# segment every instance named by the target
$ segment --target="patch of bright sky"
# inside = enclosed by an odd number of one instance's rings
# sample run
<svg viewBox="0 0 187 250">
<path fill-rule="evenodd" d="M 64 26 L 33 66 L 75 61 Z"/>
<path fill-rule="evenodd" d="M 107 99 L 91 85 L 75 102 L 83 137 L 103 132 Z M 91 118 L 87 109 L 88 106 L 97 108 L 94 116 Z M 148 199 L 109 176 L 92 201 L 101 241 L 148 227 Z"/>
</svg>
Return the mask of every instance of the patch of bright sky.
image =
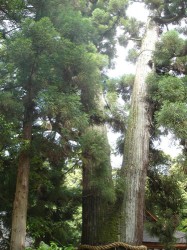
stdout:
<svg viewBox="0 0 187 250">
<path fill-rule="evenodd" d="M 115 61 L 114 59 L 115 67 L 115 68 L 111 70 L 108 71 L 108 76 L 112 78 L 116 78 L 121 76 L 125 74 L 134 73 L 135 73 L 135 65 L 126 61 L 127 53 L 128 55 L 128 50 L 132 47 L 131 42 L 128 47 L 125 48 L 117 44 L 116 48 L 117 50 L 117 55 Z M 147 17 L 148 15 L 148 11 L 144 6 L 142 3 L 134 3 L 130 5 L 127 11 L 127 15 L 130 17 L 136 17 L 137 20 L 141 21 L 146 22 Z"/>
<path fill-rule="evenodd" d="M 156 141 L 154 142 L 155 148 L 162 150 L 166 153 L 165 154 L 169 155 L 173 158 L 177 157 L 182 151 L 182 146 L 180 144 L 179 140 L 176 140 L 175 136 L 172 134 L 170 133 L 166 136 L 161 136 L 160 141 Z"/>
<path fill-rule="evenodd" d="M 131 45 L 126 48 L 123 47 L 118 44 L 117 45 L 117 56 L 115 60 L 114 61 L 115 65 L 114 69 L 108 71 L 107 75 L 112 78 L 116 78 L 120 77 L 125 74 L 134 73 L 136 69 L 134 64 L 127 62 L 126 59 L 128 53 L 128 49 L 132 46 Z M 158 149 L 162 150 L 167 154 L 174 158 L 181 153 L 181 148 L 179 144 L 179 141 L 176 141 L 173 135 L 169 134 L 168 136 L 161 136 L 161 140 L 155 142 L 155 147 Z M 138 20 L 141 21 L 146 22 L 149 13 L 142 3 L 134 3 L 129 6 L 127 13 L 128 17 L 134 17 Z M 112 149 L 111 156 L 111 163 L 113 168 L 117 168 L 121 167 L 122 161 L 122 156 L 118 155 L 115 155 L 115 153 L 116 141 L 119 136 L 118 132 L 114 134 L 109 128 L 108 133 L 108 138 Z"/>
</svg>

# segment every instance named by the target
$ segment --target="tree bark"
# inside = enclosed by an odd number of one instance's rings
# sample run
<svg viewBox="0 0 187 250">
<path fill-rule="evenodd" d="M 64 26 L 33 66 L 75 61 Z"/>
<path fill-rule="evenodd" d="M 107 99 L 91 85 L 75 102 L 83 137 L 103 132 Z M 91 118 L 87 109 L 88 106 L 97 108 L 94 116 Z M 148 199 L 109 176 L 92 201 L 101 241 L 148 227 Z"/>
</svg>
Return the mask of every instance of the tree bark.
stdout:
<svg viewBox="0 0 187 250">
<path fill-rule="evenodd" d="M 82 244 L 97 245 L 108 243 L 116 240 L 117 230 L 117 226 L 114 220 L 111 216 L 113 212 L 113 208 L 115 201 L 115 194 L 114 185 L 112 179 L 112 169 L 110 159 L 110 146 L 108 142 L 107 134 L 107 130 L 105 124 L 101 124 L 93 125 L 89 127 L 83 136 L 86 144 L 83 143 L 82 151 L 83 173 L 83 180 L 82 203 Z M 100 110 L 100 114 L 104 116 L 104 100 L 101 91 L 97 98 L 98 109 Z M 103 117 L 100 118 L 103 120 Z"/>
<path fill-rule="evenodd" d="M 27 211 L 28 192 L 28 188 L 29 170 L 30 162 L 29 158 L 26 154 L 22 153 L 20 154 L 19 161 L 17 179 L 16 190 L 13 208 L 12 228 L 11 231 L 11 245 L 10 249 L 13 250 L 21 250 L 25 248 L 26 225 Z"/>
<path fill-rule="evenodd" d="M 110 161 L 110 148 L 107 137 L 107 133 L 106 129 L 104 125 L 100 125 L 88 128 L 88 133 L 90 133 L 94 136 L 90 146 L 98 150 L 99 158 L 93 154 L 88 146 L 83 152 L 83 184 L 82 207 L 83 211 L 82 213 L 83 217 L 82 218 L 82 244 L 97 245 L 112 242 L 117 233 L 113 231 L 115 227 L 110 217 L 111 210 L 114 203 L 114 186 L 113 186 Z M 98 137 L 102 138 L 97 141 Z"/>
<path fill-rule="evenodd" d="M 29 183 L 30 161 L 30 156 L 29 152 L 31 141 L 32 133 L 33 105 L 32 100 L 31 89 L 29 89 L 26 98 L 27 102 L 25 105 L 25 109 L 23 127 L 23 147 L 21 150 L 18 161 L 17 179 L 15 196 L 13 205 L 12 222 L 11 235 L 10 250 L 21 250 L 25 249 L 26 226 L 27 216 L 28 199 Z"/>
<path fill-rule="evenodd" d="M 142 42 L 141 51 L 137 60 L 135 80 L 133 88 L 132 100 L 127 133 L 125 141 L 123 164 L 121 174 L 124 181 L 124 198 L 122 206 L 122 213 L 120 225 L 120 233 L 121 241 L 131 244 L 138 245 L 142 243 L 143 235 L 143 224 L 144 202 L 145 187 L 149 154 L 149 143 L 150 135 L 149 131 L 150 125 L 150 106 L 147 100 L 147 86 L 146 79 L 149 73 L 155 70 L 149 66 L 152 59 L 152 54 L 155 49 L 155 44 L 158 38 L 158 29 L 155 23 L 149 19 L 146 25 L 146 30 L 144 38 Z"/>
</svg>

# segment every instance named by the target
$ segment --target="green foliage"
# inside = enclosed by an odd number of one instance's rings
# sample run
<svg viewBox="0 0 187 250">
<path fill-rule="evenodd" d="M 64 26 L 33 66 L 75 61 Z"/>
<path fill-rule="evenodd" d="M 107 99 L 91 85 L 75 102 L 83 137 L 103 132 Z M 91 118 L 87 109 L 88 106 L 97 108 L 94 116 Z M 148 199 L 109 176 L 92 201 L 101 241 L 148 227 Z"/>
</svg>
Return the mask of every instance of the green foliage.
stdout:
<svg viewBox="0 0 187 250">
<path fill-rule="evenodd" d="M 173 235 L 175 231 L 176 227 L 175 218 L 173 214 L 170 210 L 166 210 L 164 214 L 165 217 L 161 218 L 159 218 L 156 222 L 148 224 L 147 222 L 146 226 L 148 230 L 151 235 L 159 237 L 159 241 L 163 244 L 165 249 L 172 249 L 174 244 L 175 244 L 176 240 Z"/>
<path fill-rule="evenodd" d="M 132 50 L 131 48 L 128 52 L 127 61 L 131 62 L 132 63 L 136 63 L 136 61 L 138 57 L 138 53 L 137 49 L 132 48 Z"/>
<path fill-rule="evenodd" d="M 10 23 L 8 24 L 12 25 L 15 25 L 15 23 L 20 22 L 23 17 L 24 15 L 25 17 L 25 11 L 26 5 L 25 1 L 19 0 L 1 0 L 0 3 L 2 7 L 1 10 L 1 21 L 3 27 L 4 25 L 3 20 L 7 20 L 8 19 Z M 6 25 L 5 26 L 6 28 Z"/>
<path fill-rule="evenodd" d="M 54 21 L 58 25 L 58 29 L 61 34 L 72 42 L 80 44 L 83 43 L 87 43 L 93 39 L 96 32 L 96 31 L 92 25 L 90 19 L 86 17 L 83 17 L 80 12 L 76 12 L 72 9 L 71 8 L 67 9 L 61 10 L 57 20 Z"/>
<path fill-rule="evenodd" d="M 186 176 L 186 160 L 187 162 L 186 155 L 186 151 L 185 153 L 180 155 L 176 158 L 174 163 L 171 168 L 171 173 L 177 180 L 179 184 L 184 202 L 181 213 L 180 219 L 180 223 L 178 229 L 184 232 L 187 232 L 187 223 L 186 219 L 187 211 L 186 206 L 187 208 L 187 201 Z"/>
<path fill-rule="evenodd" d="M 7 122 L 5 117 L 2 115 L 0 115 L 0 155 L 5 153 L 5 150 L 8 149 L 8 145 L 16 143 L 17 141 L 15 137 L 16 137 L 16 129 L 14 124 L 12 123 L 14 122 Z"/>
<path fill-rule="evenodd" d="M 22 113 L 23 109 L 23 107 L 19 99 L 19 94 L 18 94 L 16 99 L 16 95 L 18 93 L 12 93 L 11 89 L 5 92 L 4 90 L 4 86 L 2 84 L 2 90 L 0 94 L 0 102 L 1 114 L 5 116 L 6 116 L 6 120 L 9 122 L 14 122 L 12 123 L 17 124 L 17 122 L 14 118 L 15 116 L 20 117 Z M 6 80 L 6 79 L 7 78 L 3 79 Z"/>
<path fill-rule="evenodd" d="M 115 55 L 115 35 L 117 26 L 124 15 L 127 5 L 127 0 L 94 1 L 73 1 L 45 0 L 38 1 L 34 0 L 24 1 L 14 0 L 12 1 L 2 1 L 2 8 L 5 8 L 4 16 L 16 22 L 12 28 L 19 27 L 8 34 L 0 49 L 1 58 L 0 69 L 1 78 L 0 83 L 1 92 L 0 97 L 0 106 L 2 113 L 0 131 L 1 146 L 0 159 L 1 183 L 0 187 L 2 191 L 0 211 L 5 212 L 6 217 L 1 216 L 3 226 L 10 231 L 12 203 L 16 179 L 16 171 L 19 155 L 21 149 L 29 149 L 29 155 L 31 164 L 29 202 L 28 213 L 28 221 L 27 225 L 28 235 L 34 239 L 35 244 L 43 239 L 48 245 L 52 238 L 58 242 L 76 244 L 80 239 L 80 210 L 81 196 L 80 183 L 73 187 L 64 177 L 70 170 L 81 165 L 80 151 L 88 152 L 88 157 L 94 168 L 92 184 L 96 189 L 101 190 L 101 196 L 107 204 L 116 200 L 110 176 L 109 146 L 105 137 L 97 133 L 85 134 L 80 138 L 81 134 L 85 131 L 89 124 L 103 123 L 104 119 L 104 112 L 98 101 L 101 89 L 101 71 L 108 66 L 108 61 Z M 26 116 L 30 118 L 32 123 L 32 141 L 23 140 L 23 126 Z M 38 249 L 60 249 L 54 243 L 49 246 L 44 244 Z M 113 94 L 111 98 L 114 102 L 117 95 Z M 50 129 L 45 125 L 50 123 Z M 68 246 L 62 249 L 69 250 Z M 103 179 L 107 180 L 103 184 Z"/>
<path fill-rule="evenodd" d="M 108 26 L 108 24 L 107 26 L 109 19 L 110 21 L 110 17 L 109 13 L 106 12 L 106 11 L 99 8 L 97 8 L 93 11 L 92 16 L 93 22 L 96 24 L 100 24 L 100 29 L 102 26 L 103 28 L 105 24 L 106 26 L 105 25 L 107 31 Z"/>
<path fill-rule="evenodd" d="M 91 2 L 90 5 L 92 11 L 90 13 L 92 24 L 95 28 L 96 32 L 95 35 L 94 44 L 96 44 L 99 52 L 103 54 L 107 54 L 109 57 L 110 63 L 112 58 L 114 58 L 116 50 L 115 48 L 116 40 L 115 42 L 116 29 L 118 25 L 120 25 L 121 21 L 124 17 L 128 4 L 127 0 L 109 0 L 105 1 L 101 0 L 102 1 Z"/>
<path fill-rule="evenodd" d="M 164 244 L 167 249 L 171 248 L 173 243 L 175 243 L 175 239 L 173 235 L 180 222 L 180 217 L 184 203 L 184 200 L 182 195 L 181 188 L 177 180 L 174 175 L 167 175 L 159 174 L 154 171 L 149 172 L 148 185 L 146 193 L 146 207 L 157 217 L 157 221 L 151 222 L 147 222 L 146 225 L 147 228 L 150 233 L 159 237 L 160 241 Z"/>
<path fill-rule="evenodd" d="M 31 38 L 32 42 L 32 47 L 33 51 L 35 51 L 39 53 L 46 52 L 44 51 L 52 52 L 53 46 L 55 46 L 56 40 L 58 41 L 59 37 L 59 33 L 57 33 L 52 23 L 48 17 L 44 17 L 39 20 L 40 21 L 35 22 L 31 19 L 26 19 L 23 23 L 22 31 L 26 38 Z"/>
<path fill-rule="evenodd" d="M 148 96 L 150 99 L 151 100 L 155 102 L 159 99 L 157 98 L 158 94 L 158 83 L 161 78 L 161 76 L 160 76 L 155 73 L 150 73 L 152 74 L 149 74 L 146 80 L 148 84 Z"/>
<path fill-rule="evenodd" d="M 157 43 L 156 47 L 156 51 L 154 54 L 154 56 L 155 64 L 159 66 L 166 66 L 170 64 L 172 58 L 173 58 L 181 54 L 185 46 L 185 43 L 183 39 L 181 38 L 180 37 L 178 32 L 174 30 L 172 30 L 163 34 L 161 38 L 161 41 Z"/>
<path fill-rule="evenodd" d="M 127 18 L 129 19 L 125 19 L 121 20 L 121 23 L 123 27 L 124 31 L 124 33 L 123 34 L 119 36 L 119 42 L 122 46 L 126 46 L 128 43 L 128 41 L 132 39 L 135 43 L 134 54 L 140 46 L 141 42 L 141 33 L 142 27 L 145 25 L 141 22 L 136 20 L 136 18 Z M 132 51 L 131 49 L 130 51 Z M 130 55 L 130 52 L 129 53 Z M 131 53 L 132 55 L 132 52 Z"/>
<path fill-rule="evenodd" d="M 185 102 L 186 92 L 186 87 L 184 83 L 184 78 L 179 78 L 172 76 L 167 75 L 165 76 L 160 76 L 152 75 L 146 80 L 151 83 L 149 86 L 149 90 L 152 99 L 155 104 L 157 103 L 157 107 L 158 109 L 155 114 L 155 118 L 158 127 L 161 126 L 173 132 L 180 137 L 186 137 L 185 129 L 186 131 L 186 106 Z"/>
<path fill-rule="evenodd" d="M 35 22 L 31 19 L 26 19 L 22 24 L 22 31 L 17 33 L 9 40 L 7 45 L 8 47 L 7 55 L 9 60 L 14 64 L 14 67 L 18 67 L 18 77 L 27 77 L 26 74 L 30 74 L 31 70 L 37 71 L 37 77 L 42 71 L 46 69 L 41 66 L 46 65 L 46 61 L 50 62 L 51 57 L 48 58 L 49 54 L 52 54 L 54 58 L 54 54 L 57 50 L 57 47 L 59 43 L 58 34 L 55 30 L 52 24 L 48 18 L 44 18 L 39 21 Z M 22 79 L 18 78 L 20 82 L 20 80 Z M 51 66 L 51 62 L 49 65 Z M 39 65 L 41 65 L 40 69 Z"/>
<path fill-rule="evenodd" d="M 159 9 L 160 10 L 161 9 L 162 10 L 164 2 L 163 0 L 150 0 L 152 1 L 145 0 L 145 4 L 147 4 L 148 5 L 150 9 Z"/>
<path fill-rule="evenodd" d="M 74 250 L 74 247 L 70 245 L 71 246 L 64 246 L 66 247 L 62 246 L 64 247 L 58 247 L 56 243 L 55 242 L 51 242 L 50 245 L 46 244 L 43 242 L 42 241 L 37 249 L 29 248 L 31 247 L 25 249 L 28 250 Z"/>
<path fill-rule="evenodd" d="M 171 76 L 168 76 L 161 78 L 158 84 L 158 92 L 159 98 L 158 96 L 159 101 L 179 102 L 181 102 L 185 100 L 186 92 L 186 88 L 182 79 Z"/>
<path fill-rule="evenodd" d="M 17 160 L 19 156 L 20 149 L 29 146 L 29 155 L 31 162 L 30 187 L 27 230 L 28 228 L 28 235 L 36 242 L 43 240 L 48 244 L 53 239 L 64 243 L 76 244 L 80 239 L 80 210 L 81 196 L 80 183 L 75 187 L 69 187 L 69 182 L 65 182 L 65 174 L 72 168 L 81 167 L 79 138 L 81 134 L 88 126 L 90 117 L 101 112 L 97 101 L 97 93 L 101 79 L 100 71 L 108 65 L 108 57 L 97 54 L 97 47 L 92 43 L 95 30 L 91 23 L 91 19 L 84 17 L 77 11 L 63 3 L 63 10 L 61 9 L 61 15 L 54 18 L 42 17 L 42 13 L 47 13 L 44 5 L 51 1 L 29 1 L 33 6 L 32 10 L 39 12 L 20 22 L 19 29 L 12 32 L 1 48 L 1 62 L 0 66 L 1 82 L 0 106 L 3 114 L 1 124 L 0 137 L 3 143 L 0 158 L 1 183 L 0 187 L 3 191 L 0 198 L 3 205 L 0 209 L 7 216 L 1 216 L 3 226 L 10 231 L 12 204 L 15 187 Z M 23 118 L 26 112 L 27 108 L 31 108 L 32 124 L 32 143 L 22 140 Z M 50 130 L 45 126 L 48 122 L 51 126 Z M 70 165 L 72 161 L 74 166 Z"/>
<path fill-rule="evenodd" d="M 13 196 L 15 191 L 16 175 L 16 171 L 17 161 L 16 157 L 18 150 L 18 145 L 17 145 L 19 141 L 17 137 L 17 131 L 16 124 L 13 124 L 13 122 L 7 122 L 5 117 L 2 115 L 0 115 L 0 188 L 1 192 L 0 193 L 0 217 L 2 228 L 0 229 L 4 234 L 4 238 L 1 243 L 2 243 L 2 247 L 6 249 L 7 242 L 9 234 L 11 220 L 11 216 Z M 6 228 L 8 231 L 7 233 Z"/>
<path fill-rule="evenodd" d="M 158 174 L 154 172 L 150 173 L 149 174 L 148 184 L 149 186 L 149 190 L 147 194 L 147 199 L 151 201 L 152 198 L 153 205 L 149 204 L 154 210 L 156 216 L 158 212 L 162 213 L 165 210 L 167 213 L 167 209 L 171 209 L 174 213 L 179 213 L 183 204 L 183 199 L 181 194 L 181 190 L 177 181 L 174 176 L 168 175 Z"/>
<path fill-rule="evenodd" d="M 134 82 L 134 78 L 135 78 L 133 74 L 130 74 L 122 76 L 118 83 L 117 88 L 118 92 L 121 94 L 122 98 L 125 102 L 128 102 L 130 99 L 131 95 Z"/>
<path fill-rule="evenodd" d="M 154 13 L 154 17 L 157 22 L 161 24 L 168 23 L 179 24 L 179 22 L 185 15 L 185 3 L 187 3 L 183 0 L 168 1 L 162 0 L 146 0 L 144 1 L 150 10 L 155 11 Z"/>
<path fill-rule="evenodd" d="M 131 75 L 125 75 L 120 78 L 116 78 L 104 80 L 103 86 L 105 95 L 105 100 L 107 104 L 106 107 L 107 114 L 106 119 L 107 123 L 111 126 L 112 130 L 118 132 L 124 132 L 126 127 L 127 115 L 128 114 L 129 102 L 130 97 L 132 88 L 133 80 L 134 77 Z M 119 101 L 119 98 L 123 98 L 124 102 Z"/>
<path fill-rule="evenodd" d="M 117 16 L 119 13 L 120 12 L 124 12 L 128 4 L 128 1 L 126 0 L 110 0 L 109 3 L 108 8 L 110 12 L 111 10 L 111 12 L 116 14 Z"/>
<path fill-rule="evenodd" d="M 173 132 L 178 136 L 181 138 L 185 137 L 185 139 L 187 135 L 186 132 L 186 123 L 187 113 L 186 104 L 181 102 L 173 103 L 167 102 L 169 101 L 164 101 L 162 106 L 159 112 L 156 113 L 156 120 L 160 127 L 160 125 L 161 125 Z"/>
<path fill-rule="evenodd" d="M 80 219 L 79 217 L 81 213 L 80 209 L 81 201 L 81 192 L 80 179 L 78 173 L 73 174 L 73 170 L 77 168 L 78 163 L 69 163 L 69 161 L 63 164 L 64 152 L 58 153 L 55 151 L 59 150 L 59 144 L 56 149 L 52 143 L 53 146 L 48 153 L 41 152 L 43 148 L 40 144 L 35 147 L 35 152 L 32 160 L 30 178 L 30 191 L 29 202 L 30 206 L 28 210 L 28 220 L 27 227 L 29 236 L 35 240 L 35 244 L 40 241 L 44 241 L 48 244 L 52 239 L 60 242 L 63 244 L 67 244 L 67 243 L 76 245 L 80 240 Z M 43 157 L 48 157 L 44 163 L 43 161 Z M 45 149 L 49 150 L 49 144 Z M 73 178 L 69 178 L 70 172 Z M 47 139 L 44 144 L 48 144 Z M 73 158 L 77 157 L 75 153 Z M 62 147 L 59 151 L 63 151 Z"/>
<path fill-rule="evenodd" d="M 43 114 L 47 116 L 55 117 L 57 116 L 61 123 L 61 133 L 65 133 L 64 132 L 68 133 L 69 128 L 76 128 L 79 130 L 83 130 L 87 127 L 88 123 L 87 115 L 83 112 L 80 110 L 83 109 L 83 108 L 80 102 L 80 96 L 75 93 L 67 94 L 62 93 L 58 92 L 58 88 L 54 87 L 56 86 L 52 86 L 49 88 L 49 92 L 42 92 L 38 94 L 38 100 L 40 109 Z"/>
<path fill-rule="evenodd" d="M 186 121 L 187 117 L 186 106 L 186 93 L 187 95 L 186 82 L 185 77 L 181 77 L 171 76 L 167 74 L 161 75 L 152 74 L 147 78 L 149 89 L 149 97 L 153 104 L 155 111 L 154 117 L 158 128 L 161 126 L 167 131 L 170 131 L 180 138 L 186 138 L 187 134 L 186 133 Z"/>
<path fill-rule="evenodd" d="M 162 150 L 157 150 L 159 149 L 152 148 L 152 144 L 150 148 L 149 159 L 150 159 L 149 162 L 148 176 L 153 174 L 153 172 L 155 172 L 159 174 L 168 175 L 168 172 L 172 163 L 171 157 L 170 156 L 165 154 Z"/>
<path fill-rule="evenodd" d="M 111 175 L 110 170 L 111 172 L 110 163 L 110 154 L 108 142 L 105 134 L 102 127 L 100 128 L 95 126 L 93 129 L 89 129 L 82 137 L 80 142 L 83 153 L 83 164 L 86 164 L 86 166 L 90 164 L 92 165 L 92 176 L 90 182 L 92 187 L 96 190 L 96 194 L 100 193 L 99 194 L 103 199 L 109 202 L 114 202 L 115 198 L 115 195 L 113 187 L 113 182 L 112 184 L 110 177 Z M 90 163 L 88 162 L 91 161 Z"/>
</svg>

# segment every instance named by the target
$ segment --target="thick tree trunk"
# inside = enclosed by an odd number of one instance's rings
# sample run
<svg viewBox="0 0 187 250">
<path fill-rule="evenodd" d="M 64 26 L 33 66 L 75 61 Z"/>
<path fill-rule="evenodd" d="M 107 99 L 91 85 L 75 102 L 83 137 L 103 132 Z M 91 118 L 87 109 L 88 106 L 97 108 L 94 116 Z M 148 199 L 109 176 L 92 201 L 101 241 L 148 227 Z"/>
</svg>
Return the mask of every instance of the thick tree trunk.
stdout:
<svg viewBox="0 0 187 250">
<path fill-rule="evenodd" d="M 82 238 L 82 244 L 96 245 L 111 242 L 113 241 L 117 233 L 112 230 L 116 227 L 112 225 L 112 220 L 110 220 L 110 214 L 114 200 L 114 187 L 112 181 L 111 169 L 110 160 L 110 147 L 108 143 L 106 127 L 103 125 L 90 127 L 85 135 L 90 142 L 87 146 L 83 152 L 83 190 L 82 205 L 83 209 Z"/>
<path fill-rule="evenodd" d="M 25 249 L 26 226 L 27 216 L 28 197 L 29 183 L 30 161 L 30 155 L 29 150 L 31 141 L 32 131 L 32 115 L 33 111 L 31 98 L 30 94 L 28 95 L 29 101 L 25 107 L 25 111 L 23 127 L 23 147 L 21 150 L 18 161 L 17 179 L 15 196 L 14 200 L 13 209 L 12 220 L 11 237 L 10 250 L 20 250 Z"/>
<path fill-rule="evenodd" d="M 97 244 L 100 240 L 99 239 L 99 235 L 98 231 L 101 231 L 99 230 L 100 218 L 100 205 L 101 207 L 100 200 L 101 200 L 100 195 L 97 189 L 95 189 L 92 183 L 93 179 L 93 173 L 94 169 L 92 159 L 88 159 L 84 152 L 84 156 L 86 160 L 83 161 L 83 183 L 82 204 L 82 244 L 88 244 L 93 245 Z"/>
<path fill-rule="evenodd" d="M 155 48 L 155 44 L 158 38 L 158 30 L 156 24 L 150 20 L 148 20 L 144 38 L 142 42 L 141 51 L 138 58 L 136 68 L 137 66 L 133 90 L 131 108 L 127 133 L 125 143 L 124 156 L 124 160 L 122 168 L 122 177 L 125 181 L 124 199 L 122 207 L 122 215 L 120 224 L 121 236 L 121 241 L 137 245 L 142 244 L 143 232 L 143 224 L 144 202 L 145 187 L 149 153 L 149 142 L 150 136 L 149 132 L 150 124 L 150 109 L 149 104 L 147 101 L 147 86 L 146 79 L 149 73 L 153 70 L 150 66 L 150 62 L 152 59 L 152 54 Z"/>
</svg>

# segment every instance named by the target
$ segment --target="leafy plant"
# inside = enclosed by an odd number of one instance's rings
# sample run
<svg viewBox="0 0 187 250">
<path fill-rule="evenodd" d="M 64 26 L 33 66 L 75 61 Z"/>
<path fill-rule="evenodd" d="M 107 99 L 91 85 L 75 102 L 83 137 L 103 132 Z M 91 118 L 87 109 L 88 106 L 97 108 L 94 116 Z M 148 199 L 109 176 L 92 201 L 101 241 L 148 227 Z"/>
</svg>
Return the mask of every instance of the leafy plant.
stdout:
<svg viewBox="0 0 187 250">
<path fill-rule="evenodd" d="M 36 249 L 29 247 L 30 248 L 26 248 L 26 250 L 74 250 L 74 247 L 71 245 L 60 247 L 59 248 L 55 242 L 51 242 L 50 245 L 47 244 L 43 242 L 42 241 L 37 249 Z"/>
</svg>

